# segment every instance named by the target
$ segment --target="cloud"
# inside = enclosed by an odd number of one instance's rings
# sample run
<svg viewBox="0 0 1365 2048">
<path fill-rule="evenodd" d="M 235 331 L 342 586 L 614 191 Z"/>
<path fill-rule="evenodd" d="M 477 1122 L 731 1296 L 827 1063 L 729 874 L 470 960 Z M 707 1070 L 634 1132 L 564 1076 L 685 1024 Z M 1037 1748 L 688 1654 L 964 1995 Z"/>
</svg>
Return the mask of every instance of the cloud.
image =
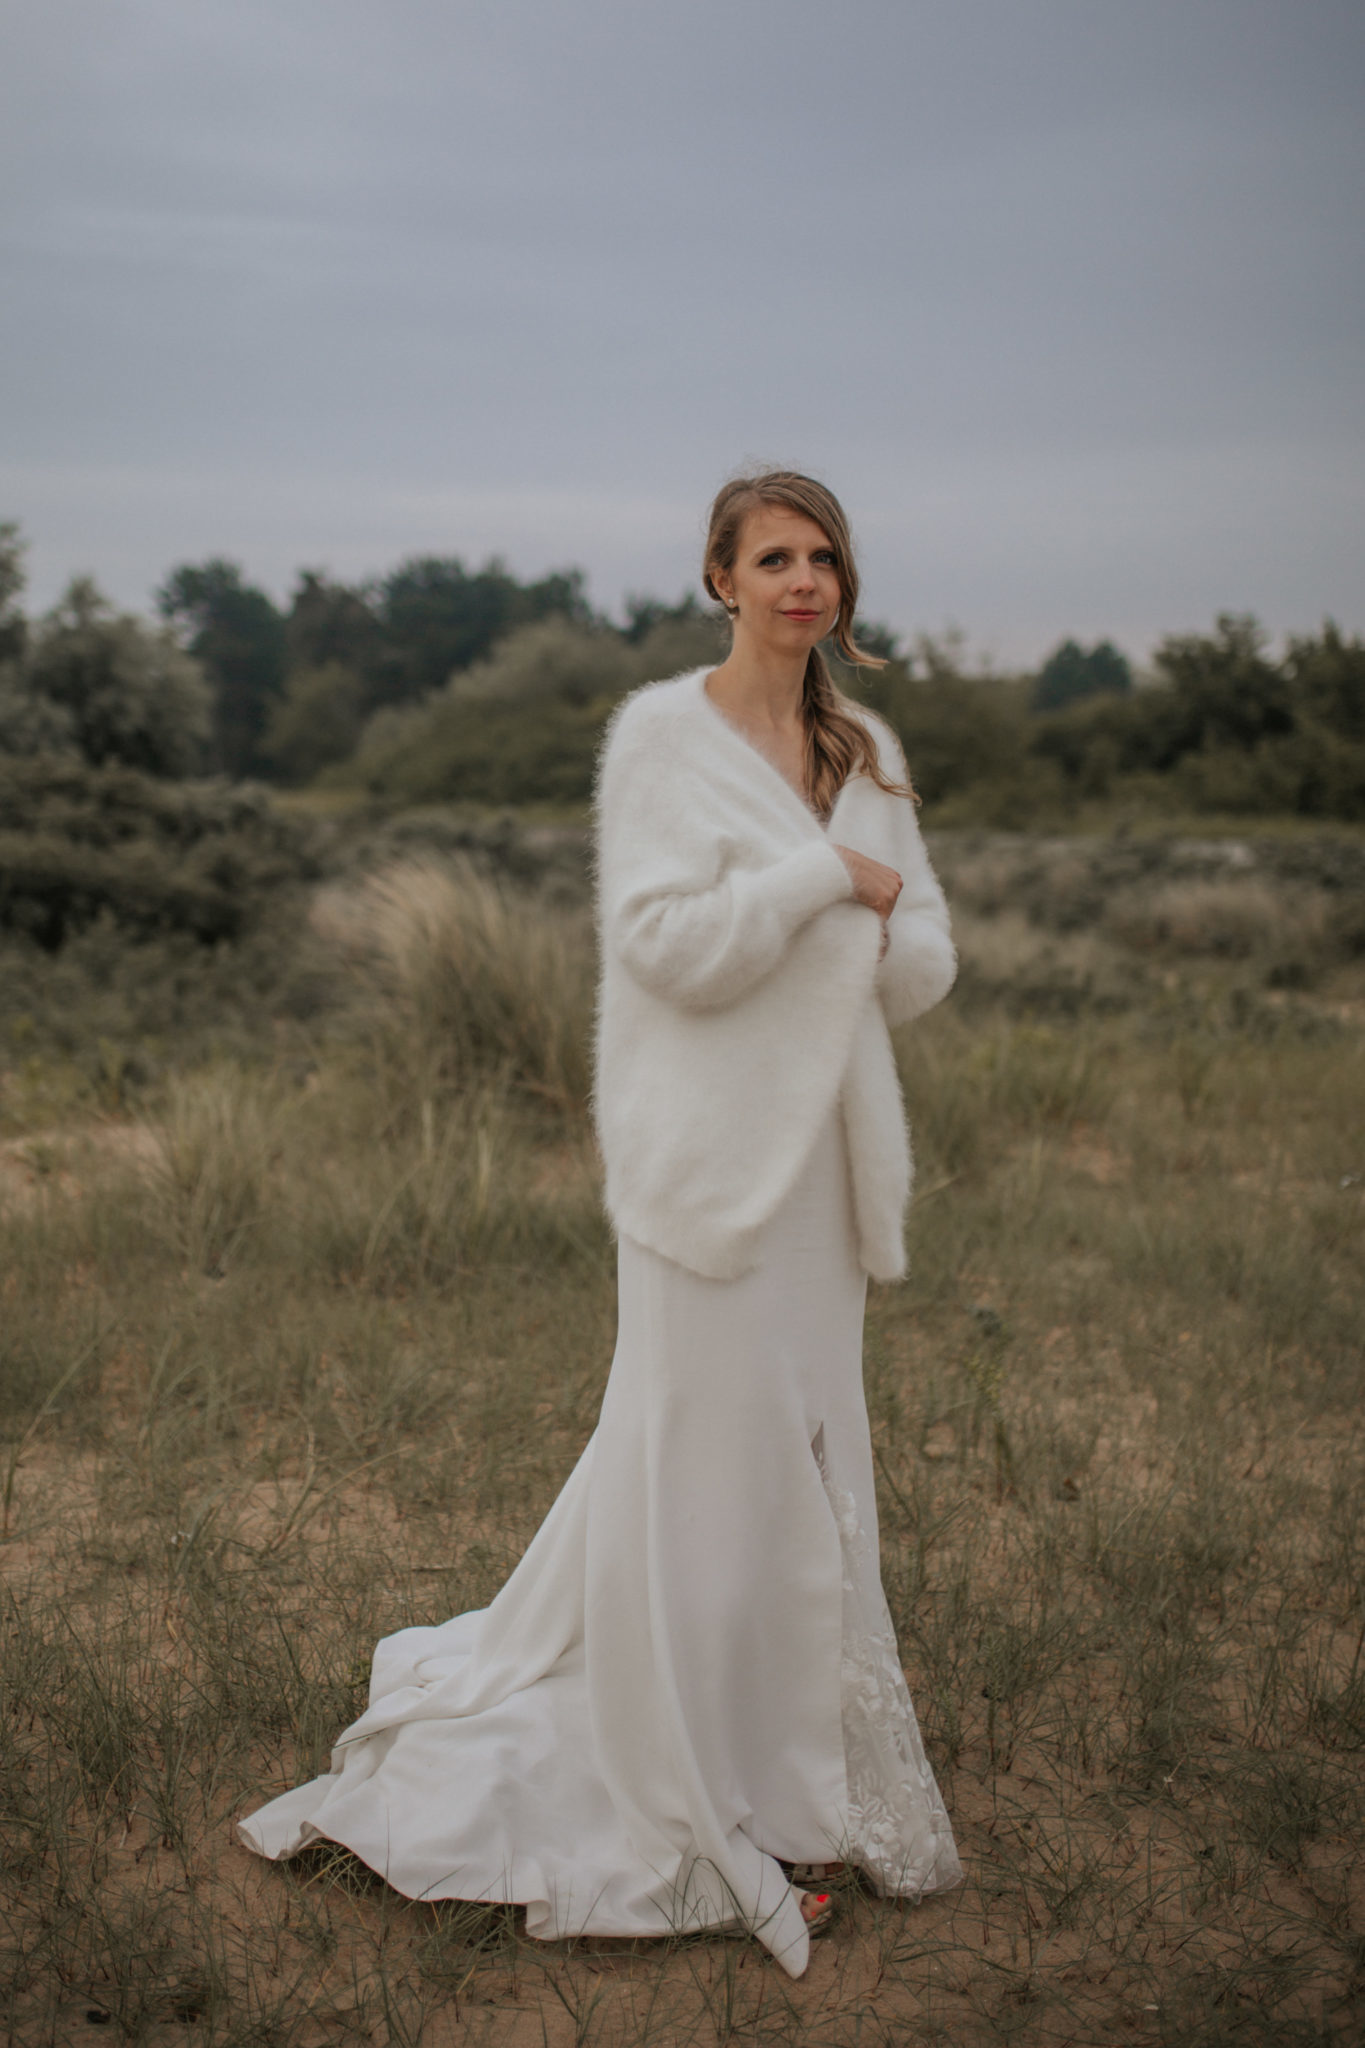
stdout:
<svg viewBox="0 0 1365 2048">
<path fill-rule="evenodd" d="M 78 564 L 139 599 L 175 559 L 234 551 L 279 588 L 302 561 L 378 567 L 403 549 L 501 550 L 519 568 L 582 561 L 599 592 L 678 585 L 709 490 L 740 456 L 765 451 L 822 468 L 868 533 L 875 608 L 906 626 L 953 611 L 1009 648 L 1106 619 L 1148 637 L 1170 621 L 1161 604 L 1248 602 L 1298 625 L 1356 598 L 1362 441 L 1359 99 L 1365 22 L 1356 6 L 1319 0 L 1312 20 L 1262 0 L 1097 9 L 1084 0 L 868 0 L 836 12 L 807 0 L 690 0 L 659 10 L 627 0 L 388 0 L 237 0 L 20 0 L 1 110 L 8 288 L 0 311 L 7 505 L 33 531 L 35 588 L 45 597 Z"/>
</svg>

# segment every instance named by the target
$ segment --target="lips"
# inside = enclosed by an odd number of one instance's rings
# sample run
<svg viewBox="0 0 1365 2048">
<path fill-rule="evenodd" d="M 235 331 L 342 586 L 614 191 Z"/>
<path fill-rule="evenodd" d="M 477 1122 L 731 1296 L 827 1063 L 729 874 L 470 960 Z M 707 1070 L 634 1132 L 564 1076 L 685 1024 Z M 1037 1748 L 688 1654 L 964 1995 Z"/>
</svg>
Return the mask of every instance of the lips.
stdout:
<svg viewBox="0 0 1365 2048">
<path fill-rule="evenodd" d="M 818 610 L 785 610 L 782 615 L 799 622 L 809 622 L 819 618 L 821 614 Z"/>
</svg>

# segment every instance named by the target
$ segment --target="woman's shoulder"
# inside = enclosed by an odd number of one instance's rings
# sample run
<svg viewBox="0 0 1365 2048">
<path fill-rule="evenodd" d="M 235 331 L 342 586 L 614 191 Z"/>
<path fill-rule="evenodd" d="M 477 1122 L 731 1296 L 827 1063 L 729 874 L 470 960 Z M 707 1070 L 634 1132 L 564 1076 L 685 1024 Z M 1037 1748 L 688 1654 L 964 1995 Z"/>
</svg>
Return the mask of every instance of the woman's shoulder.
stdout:
<svg viewBox="0 0 1365 2048">
<path fill-rule="evenodd" d="M 893 728 L 883 716 L 857 700 L 846 697 L 844 708 L 854 715 L 868 733 L 876 750 L 880 767 L 895 780 L 906 774 L 905 755 L 900 741 Z"/>
<path fill-rule="evenodd" d="M 688 708 L 705 670 L 694 669 L 639 685 L 619 700 L 610 713 L 602 736 L 601 753 L 603 759 L 635 744 L 648 744 L 649 740 L 666 732 Z"/>
</svg>

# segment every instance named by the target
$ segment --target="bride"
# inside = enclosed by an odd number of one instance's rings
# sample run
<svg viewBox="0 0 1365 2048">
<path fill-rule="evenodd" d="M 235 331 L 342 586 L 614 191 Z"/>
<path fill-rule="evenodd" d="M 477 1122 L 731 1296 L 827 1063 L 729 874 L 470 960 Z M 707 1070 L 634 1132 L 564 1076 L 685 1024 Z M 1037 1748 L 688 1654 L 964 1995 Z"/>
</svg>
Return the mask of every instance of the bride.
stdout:
<svg viewBox="0 0 1365 2048">
<path fill-rule="evenodd" d="M 345 1845 L 411 1898 L 520 1901 L 531 1936 L 642 1936 L 732 1926 L 750 1930 L 795 1977 L 834 1907 L 821 1882 L 850 1864 L 881 1894 L 914 1897 L 958 1882 L 961 1866 L 904 1681 L 880 1578 L 872 1455 L 860 1368 L 866 1282 L 900 1278 L 911 1161 L 889 1031 L 942 998 L 956 971 L 945 905 L 921 842 L 903 755 L 890 728 L 835 689 L 818 648 L 829 635 L 851 661 L 858 585 L 846 517 L 828 489 L 796 472 L 770 471 L 726 484 L 713 505 L 702 580 L 731 619 L 731 650 L 720 665 L 638 688 L 615 709 L 601 748 L 594 798 L 594 880 L 600 955 L 593 1110 L 618 1248 L 618 1337 L 597 1429 L 522 1560 L 488 1608 L 398 1632 L 376 1645 L 367 1711 L 338 1737 L 328 1773 L 277 1798 L 238 1824 L 243 1841 L 265 1857 L 286 1857 L 320 1837 Z"/>
</svg>

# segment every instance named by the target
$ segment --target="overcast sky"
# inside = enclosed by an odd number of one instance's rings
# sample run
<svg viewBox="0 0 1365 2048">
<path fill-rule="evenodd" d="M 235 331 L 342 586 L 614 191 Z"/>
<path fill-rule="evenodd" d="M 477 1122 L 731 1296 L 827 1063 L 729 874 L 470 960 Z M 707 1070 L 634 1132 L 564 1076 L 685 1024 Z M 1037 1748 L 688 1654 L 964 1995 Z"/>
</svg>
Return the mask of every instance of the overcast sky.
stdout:
<svg viewBox="0 0 1365 2048">
<path fill-rule="evenodd" d="M 226 553 L 282 598 L 302 565 L 361 576 L 413 553 L 501 554 L 518 574 L 581 564 L 597 603 L 692 585 L 706 502 L 725 473 L 748 457 L 783 460 L 823 475 L 843 497 L 862 546 L 866 611 L 908 633 L 955 621 L 1002 663 L 1031 661 L 1066 634 L 1113 637 L 1140 658 L 1162 630 L 1204 628 L 1219 609 L 1253 609 L 1275 630 L 1365 626 L 1365 13 L 1359 0 L 325 0 L 0 0 L 0 512 L 25 526 L 35 607 L 83 568 L 138 608 L 173 563 Z"/>
</svg>

